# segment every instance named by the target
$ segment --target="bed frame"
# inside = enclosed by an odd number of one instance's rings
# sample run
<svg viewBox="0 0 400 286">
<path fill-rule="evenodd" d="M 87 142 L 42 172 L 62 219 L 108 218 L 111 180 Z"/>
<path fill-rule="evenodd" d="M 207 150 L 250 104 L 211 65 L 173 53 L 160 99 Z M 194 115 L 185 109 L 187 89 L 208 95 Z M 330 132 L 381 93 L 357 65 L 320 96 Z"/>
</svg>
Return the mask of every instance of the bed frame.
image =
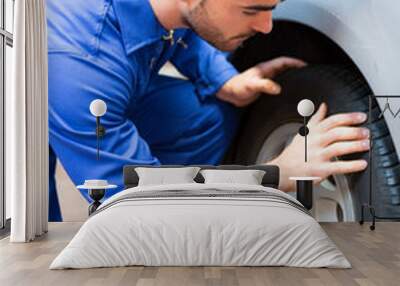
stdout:
<svg viewBox="0 0 400 286">
<path fill-rule="evenodd" d="M 279 182 L 279 167 L 275 165 L 255 165 L 251 166 L 235 165 L 221 165 L 217 166 L 211 165 L 188 165 L 199 167 L 203 169 L 212 169 L 235 170 L 242 170 L 251 169 L 262 170 L 266 171 L 262 181 L 262 185 L 267 187 L 278 188 Z M 182 165 L 162 165 L 158 166 L 140 165 L 125 165 L 123 169 L 124 189 L 135 187 L 138 185 L 139 177 L 135 170 L 136 167 L 165 168 L 180 167 L 186 167 Z M 193 179 L 198 183 L 204 183 L 204 179 L 200 173 Z"/>
</svg>

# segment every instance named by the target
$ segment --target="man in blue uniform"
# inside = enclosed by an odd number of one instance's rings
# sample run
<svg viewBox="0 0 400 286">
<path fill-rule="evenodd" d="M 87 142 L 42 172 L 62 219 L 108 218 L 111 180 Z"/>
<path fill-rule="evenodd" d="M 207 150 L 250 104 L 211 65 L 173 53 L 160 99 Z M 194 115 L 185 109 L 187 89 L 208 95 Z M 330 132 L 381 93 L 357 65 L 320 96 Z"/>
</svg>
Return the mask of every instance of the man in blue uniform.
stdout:
<svg viewBox="0 0 400 286">
<path fill-rule="evenodd" d="M 245 106 L 256 100 L 260 93 L 275 95 L 280 93 L 280 87 L 270 79 L 285 69 L 305 66 L 301 60 L 282 58 L 260 64 L 240 74 L 226 59 L 225 54 L 221 52 L 234 50 L 246 39 L 258 32 L 267 33 L 272 29 L 271 11 L 279 4 L 279 0 L 216 0 L 47 0 L 48 31 L 49 79 L 50 199 L 49 220 L 61 220 L 53 176 L 57 156 L 74 183 L 79 185 L 86 179 L 103 178 L 121 187 L 106 194 L 110 196 L 122 189 L 122 167 L 127 164 L 219 164 L 229 145 L 238 124 L 238 107 Z M 101 161 L 96 160 L 95 118 L 89 113 L 90 102 L 95 99 L 103 99 L 109 108 L 101 121 L 108 131 L 101 143 Z M 168 60 L 187 77 L 188 81 L 161 76 L 157 73 Z"/>
</svg>

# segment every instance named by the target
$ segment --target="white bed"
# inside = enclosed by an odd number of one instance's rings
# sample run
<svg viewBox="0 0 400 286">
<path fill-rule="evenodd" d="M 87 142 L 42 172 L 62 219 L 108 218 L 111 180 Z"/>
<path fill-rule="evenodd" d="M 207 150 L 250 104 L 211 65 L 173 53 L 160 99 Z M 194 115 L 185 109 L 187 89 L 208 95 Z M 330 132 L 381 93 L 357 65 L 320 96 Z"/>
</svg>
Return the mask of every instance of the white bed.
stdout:
<svg viewBox="0 0 400 286">
<path fill-rule="evenodd" d="M 276 189 L 262 186 L 233 184 L 206 184 L 193 183 L 151 186 L 139 186 L 125 190 L 106 200 L 95 213 L 84 224 L 72 240 L 51 264 L 50 269 L 107 267 L 135 265 L 158 266 L 276 266 L 350 268 L 349 262 L 326 234 L 320 226 L 294 198 Z"/>
</svg>

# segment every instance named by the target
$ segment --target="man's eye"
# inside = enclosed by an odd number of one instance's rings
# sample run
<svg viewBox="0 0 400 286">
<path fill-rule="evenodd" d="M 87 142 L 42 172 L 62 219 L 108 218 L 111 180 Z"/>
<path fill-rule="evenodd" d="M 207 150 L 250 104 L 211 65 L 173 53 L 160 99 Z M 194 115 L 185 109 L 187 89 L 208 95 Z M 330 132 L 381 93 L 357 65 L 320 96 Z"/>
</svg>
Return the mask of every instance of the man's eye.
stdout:
<svg viewBox="0 0 400 286">
<path fill-rule="evenodd" d="M 245 10 L 244 12 L 243 10 L 243 14 L 248 15 L 250 16 L 255 15 L 259 12 L 257 11 L 249 11 Z"/>
</svg>

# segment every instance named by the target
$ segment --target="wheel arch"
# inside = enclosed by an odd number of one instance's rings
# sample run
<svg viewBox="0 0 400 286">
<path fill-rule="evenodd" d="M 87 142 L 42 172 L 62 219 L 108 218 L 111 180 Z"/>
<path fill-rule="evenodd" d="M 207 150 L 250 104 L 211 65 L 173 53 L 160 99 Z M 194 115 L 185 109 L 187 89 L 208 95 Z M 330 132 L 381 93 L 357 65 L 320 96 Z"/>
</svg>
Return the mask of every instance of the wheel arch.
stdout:
<svg viewBox="0 0 400 286">
<path fill-rule="evenodd" d="M 274 28 L 270 35 L 258 35 L 247 42 L 235 52 L 232 58 L 235 65 L 242 69 L 247 68 L 261 61 L 283 55 L 301 58 L 311 64 L 341 64 L 351 66 L 359 72 L 368 84 L 373 94 L 388 95 L 400 95 L 400 81 L 395 80 L 396 74 L 392 67 L 396 62 L 388 63 L 386 57 L 382 58 L 382 50 L 371 47 L 366 39 L 360 36 L 358 32 L 337 15 L 318 5 L 311 6 L 307 14 L 296 13 L 296 3 L 293 10 L 279 13 L 274 23 Z M 398 158 L 400 158 L 400 129 L 396 128 L 398 121 L 385 114 L 384 116 L 394 143 Z M 382 109 L 385 102 L 381 99 L 378 103 Z M 400 54 L 396 56 L 400 63 Z M 299 2 L 309 2 L 300 0 Z"/>
<path fill-rule="evenodd" d="M 400 20 L 393 11 L 400 7 L 400 3 L 395 4 L 381 3 L 371 0 L 362 1 L 362 3 L 351 3 L 345 0 L 326 1 L 306 0 L 297 0 L 284 2 L 276 11 L 275 18 L 278 22 L 284 21 L 309 27 L 330 39 L 332 43 L 341 49 L 351 59 L 353 63 L 361 72 L 374 94 L 381 94 L 394 95 L 400 93 L 400 84 L 397 79 L 396 73 L 397 69 L 396 63 L 400 63 L 400 55 L 397 50 L 400 45 L 400 37 L 394 36 L 398 33 L 396 23 L 400 26 Z"/>
</svg>

